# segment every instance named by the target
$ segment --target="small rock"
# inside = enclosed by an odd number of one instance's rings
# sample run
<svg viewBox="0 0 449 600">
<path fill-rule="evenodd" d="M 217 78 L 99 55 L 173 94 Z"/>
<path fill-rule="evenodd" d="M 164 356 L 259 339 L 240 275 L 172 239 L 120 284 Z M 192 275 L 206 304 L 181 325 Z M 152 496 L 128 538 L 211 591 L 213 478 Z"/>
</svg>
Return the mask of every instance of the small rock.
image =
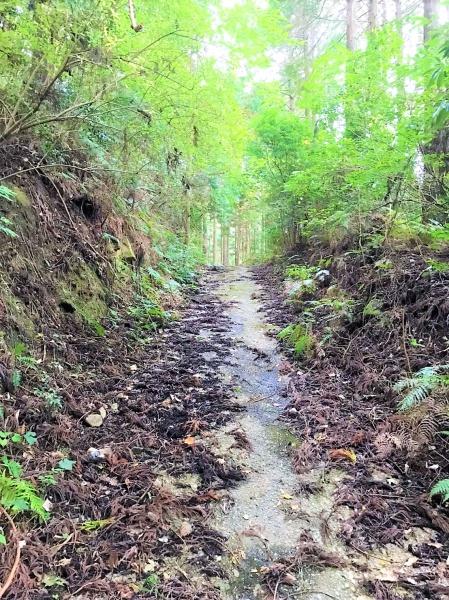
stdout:
<svg viewBox="0 0 449 600">
<path fill-rule="evenodd" d="M 152 573 L 155 571 L 158 565 L 154 560 L 150 560 L 144 565 L 143 570 L 143 571 L 145 574 Z"/>
<path fill-rule="evenodd" d="M 283 578 L 282 581 L 282 583 L 286 584 L 291 586 L 295 584 L 297 580 L 295 576 L 294 575 L 290 573 L 286 573 Z"/>
<path fill-rule="evenodd" d="M 99 413 L 103 419 L 106 417 L 107 413 L 105 408 L 103 407 L 102 406 L 99 410 Z"/>
<path fill-rule="evenodd" d="M 191 534 L 193 530 L 192 526 L 188 521 L 184 521 L 181 525 L 179 532 L 180 537 L 185 537 Z"/>
<path fill-rule="evenodd" d="M 87 459 L 91 462 L 101 462 L 103 461 L 112 454 L 111 448 L 107 447 L 100 449 L 92 447 L 87 450 Z"/>
<path fill-rule="evenodd" d="M 288 412 L 289 415 L 296 415 L 298 414 L 298 410 L 294 407 L 293 407 L 289 409 Z"/>
<path fill-rule="evenodd" d="M 104 453 L 99 449 L 92 447 L 88 449 L 87 453 L 87 457 L 89 461 L 94 462 L 101 461 L 105 459 Z"/>
<path fill-rule="evenodd" d="M 101 414 L 97 413 L 92 413 L 88 415 L 87 415 L 84 420 L 85 420 L 86 424 L 90 426 L 91 427 L 98 427 L 102 426 L 104 419 Z"/>
<path fill-rule="evenodd" d="M 192 375 L 191 380 L 192 385 L 196 387 L 200 387 L 202 385 L 203 381 L 203 375 L 198 373 L 197 373 Z"/>
<path fill-rule="evenodd" d="M 48 499 L 46 499 L 43 504 L 43 508 L 48 512 L 50 512 L 51 511 L 53 507 L 53 503 Z"/>
</svg>

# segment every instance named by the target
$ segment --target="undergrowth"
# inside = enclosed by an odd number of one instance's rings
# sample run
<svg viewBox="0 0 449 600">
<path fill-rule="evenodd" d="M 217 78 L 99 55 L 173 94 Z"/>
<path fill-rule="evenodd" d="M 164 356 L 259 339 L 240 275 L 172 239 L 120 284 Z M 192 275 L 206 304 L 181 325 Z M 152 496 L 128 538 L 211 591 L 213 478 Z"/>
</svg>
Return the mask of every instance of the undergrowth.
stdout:
<svg viewBox="0 0 449 600">
<path fill-rule="evenodd" d="M 449 370 L 449 364 L 438 365 L 425 367 L 412 376 L 404 378 L 397 382 L 393 388 L 397 393 L 406 392 L 399 404 L 399 411 L 405 411 L 410 410 L 416 407 L 420 404 L 434 392 L 449 385 L 449 374 L 444 373 Z"/>
<path fill-rule="evenodd" d="M 278 338 L 287 343 L 287 345 L 293 349 L 295 356 L 300 357 L 309 355 L 315 344 L 315 338 L 305 325 L 299 323 L 297 324 L 290 324 L 278 333 Z"/>
</svg>

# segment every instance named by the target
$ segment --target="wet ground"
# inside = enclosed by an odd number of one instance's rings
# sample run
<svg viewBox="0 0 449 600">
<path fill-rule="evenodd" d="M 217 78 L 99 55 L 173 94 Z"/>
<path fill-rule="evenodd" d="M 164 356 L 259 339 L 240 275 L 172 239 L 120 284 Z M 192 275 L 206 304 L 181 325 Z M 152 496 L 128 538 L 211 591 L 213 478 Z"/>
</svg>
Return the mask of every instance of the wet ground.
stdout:
<svg viewBox="0 0 449 600">
<path fill-rule="evenodd" d="M 298 492 L 298 476 L 292 468 L 290 452 L 301 443 L 278 419 L 287 403 L 287 377 L 281 374 L 283 358 L 278 351 L 275 339 L 268 335 L 269 326 L 264 320 L 258 296 L 260 290 L 247 269 L 240 268 L 215 274 L 212 279 L 221 281 L 216 293 L 228 305 L 227 314 L 231 321 L 233 344 L 230 360 L 220 367 L 223 379 L 234 389 L 237 400 L 246 410 L 235 422 L 222 429 L 217 438 L 220 453 L 227 453 L 243 464 L 248 479 L 231 492 L 231 501 L 222 505 L 214 525 L 229 538 L 230 555 L 228 561 L 231 583 L 223 588 L 223 597 L 234 600 L 249 600 L 274 597 L 260 584 L 261 573 L 279 560 L 295 555 L 300 537 L 305 534 L 316 542 L 323 543 L 321 533 L 324 517 L 332 530 L 328 512 L 332 510 L 331 496 L 342 475 L 337 471 L 328 476 L 320 494 L 303 499 Z M 347 569 L 329 569 L 297 570 L 293 576 L 295 584 L 287 592 L 311 600 L 326 597 L 348 600 L 368 598 L 358 587 L 352 573 Z M 236 431 L 245 441 L 246 449 L 236 450 L 234 442 Z M 331 534 L 325 547 L 339 550 Z M 275 591 L 278 599 L 296 596 L 284 596 L 280 587 Z M 205 329 L 201 334 L 207 339 L 210 335 Z"/>
</svg>

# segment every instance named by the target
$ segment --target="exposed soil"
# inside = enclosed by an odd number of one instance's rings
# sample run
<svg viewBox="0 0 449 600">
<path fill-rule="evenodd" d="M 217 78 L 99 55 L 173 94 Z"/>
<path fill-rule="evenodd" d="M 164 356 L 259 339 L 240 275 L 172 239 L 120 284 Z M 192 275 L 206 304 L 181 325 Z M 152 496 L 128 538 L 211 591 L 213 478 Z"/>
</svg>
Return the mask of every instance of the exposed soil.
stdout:
<svg viewBox="0 0 449 600">
<path fill-rule="evenodd" d="M 244 478 L 240 469 L 213 455 L 203 443 L 209 432 L 226 424 L 240 407 L 232 401 L 230 389 L 222 384 L 217 369 L 229 352 L 228 324 L 221 302 L 209 293 L 207 286 L 195 294 L 180 323 L 176 322 L 156 338 L 145 354 L 128 355 L 116 368 L 120 375 L 97 381 L 96 399 L 101 389 L 102 402 L 95 405 L 96 412 L 106 411 L 101 427 L 88 427 L 83 416 L 93 411 L 88 389 L 80 387 L 78 393 L 58 415 L 38 414 L 24 404 L 21 409 L 37 433 L 39 442 L 27 454 L 27 476 L 32 475 L 33 466 L 41 472 L 43 463 L 50 469 L 63 454 L 59 450 L 67 448 L 76 465 L 73 472 L 63 475 L 56 485 L 47 486 L 47 496 L 52 504 L 52 516 L 48 523 L 39 527 L 21 524 L 18 537 L 24 541 L 19 571 L 6 598 L 152 598 L 214 598 L 218 596 L 205 581 L 206 577 L 223 575 L 216 557 L 223 555 L 225 538 L 207 525 L 211 506 L 221 498 L 224 490 Z M 0 576 L 5 579 L 11 566 L 14 544 L 10 544 L 2 559 Z M 206 340 L 200 333 L 206 327 L 213 335 L 213 341 Z M 191 571 L 188 577 L 182 567 L 183 560 L 188 563 Z M 214 358 L 206 360 L 202 354 L 214 352 Z"/>
<path fill-rule="evenodd" d="M 435 399 L 435 412 L 411 419 L 397 413 L 397 395 L 392 391 L 391 380 L 436 361 L 446 362 L 447 275 L 422 276 L 427 265 L 423 256 L 390 256 L 394 269 L 376 272 L 373 259 L 331 267 L 331 280 L 296 303 L 287 302 L 280 272 L 270 268 L 207 271 L 178 319 L 143 343 L 131 345 L 123 323 L 106 339 L 60 331 L 59 344 L 70 344 L 74 363 L 61 370 L 62 408 L 51 412 L 30 391 L 39 371 L 31 368 L 21 393 L 3 395 L 5 429 L 27 428 L 36 431 L 38 442 L 20 455 L 26 477 L 40 485 L 52 507 L 48 523 L 17 521 L 17 535 L 2 521 L 10 542 L 1 552 L 0 580 L 5 581 L 12 567 L 17 546 L 21 546 L 19 568 L 5 598 L 17 600 L 55 598 L 89 600 L 157 598 L 177 600 L 336 599 L 343 600 L 449 598 L 447 570 L 449 519 L 444 508 L 430 502 L 427 493 L 433 481 L 448 474 L 447 450 L 435 424 L 442 403 Z M 286 347 L 282 355 L 274 338 L 280 327 L 309 313 L 315 310 L 313 351 L 298 361 Z M 354 300 L 351 317 L 312 303 L 327 296 L 335 285 Z M 57 481 L 38 482 L 37 475 L 51 471 L 65 456 L 74 461 L 73 470 L 55 474 Z M 367 318 L 362 309 L 375 295 L 379 312 Z M 88 425 L 91 414 L 102 417 L 99 426 Z M 418 339 L 418 347 L 404 345 L 409 336 Z"/>
</svg>

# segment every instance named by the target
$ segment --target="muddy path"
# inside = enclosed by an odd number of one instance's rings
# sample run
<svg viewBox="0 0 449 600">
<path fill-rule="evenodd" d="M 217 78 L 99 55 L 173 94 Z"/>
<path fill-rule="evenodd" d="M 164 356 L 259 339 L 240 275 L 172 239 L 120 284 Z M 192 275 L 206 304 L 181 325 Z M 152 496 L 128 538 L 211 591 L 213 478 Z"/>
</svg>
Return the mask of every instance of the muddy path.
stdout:
<svg viewBox="0 0 449 600">
<path fill-rule="evenodd" d="M 249 269 L 239 268 L 211 275 L 209 279 L 215 286 L 215 293 L 226 305 L 232 343 L 229 357 L 220 367 L 222 380 L 234 390 L 236 400 L 245 410 L 235 420 L 220 430 L 214 440 L 219 454 L 226 454 L 243 467 L 247 479 L 231 491 L 230 496 L 221 506 L 214 519 L 214 526 L 228 538 L 228 555 L 225 559 L 231 584 L 222 586 L 222 597 L 232 600 L 251 600 L 259 598 L 288 598 L 299 597 L 311 600 L 328 597 L 348 600 L 370 598 L 362 590 L 356 573 L 346 564 L 344 549 L 337 543 L 337 534 L 345 512 L 333 509 L 332 495 L 343 475 L 336 469 L 323 480 L 321 472 L 312 473 L 307 483 L 312 487 L 319 482 L 320 492 L 306 496 L 301 494 L 298 477 L 292 465 L 291 455 L 301 442 L 278 419 L 288 403 L 289 378 L 284 374 L 285 358 L 279 353 L 275 339 L 269 335 L 270 326 L 263 314 L 259 298 L 261 291 Z M 314 559 L 301 561 L 297 550 L 302 548 L 304 554 L 314 555 Z M 209 340 L 212 333 L 205 329 L 200 333 Z M 236 445 L 236 438 L 245 442 Z"/>
<path fill-rule="evenodd" d="M 355 548 L 354 542 L 345 545 L 343 532 L 361 520 L 350 501 L 357 475 L 355 466 L 336 465 L 307 456 L 307 469 L 297 458 L 308 449 L 307 423 L 313 419 L 324 427 L 333 427 L 334 399 L 325 415 L 300 392 L 299 379 L 304 377 L 297 364 L 280 354 L 267 310 L 264 288 L 249 268 L 205 272 L 179 317 L 135 349 L 120 354 L 109 338 L 91 344 L 82 385 L 65 375 L 71 394 L 61 411 L 50 415 L 35 408 L 31 394 L 17 398 L 40 442 L 29 452 L 27 469 L 32 474 L 42 463 L 50 471 L 63 456 L 73 461 L 73 469 L 45 487 L 45 497 L 51 504 L 51 519 L 19 528 L 24 541 L 20 565 L 6 600 L 32 600 L 56 598 L 63 600 L 285 600 L 294 598 L 352 600 L 397 600 L 384 585 L 412 577 L 414 564 L 427 576 L 431 567 L 416 560 L 413 548 L 442 548 L 432 531 L 412 526 L 400 545 L 386 542 L 381 548 Z M 0 579 L 5 580 L 14 559 L 14 543 L 0 550 Z M 305 424 L 289 430 L 285 418 L 292 406 Z M 88 414 L 101 415 L 101 424 L 89 425 Z M 383 482 L 386 474 L 378 469 L 370 474 Z M 275 304 L 281 305 L 282 294 L 274 288 Z M 324 439 L 321 430 L 313 440 L 318 444 Z M 379 580 L 381 586 L 367 588 L 367 583 Z"/>
</svg>

